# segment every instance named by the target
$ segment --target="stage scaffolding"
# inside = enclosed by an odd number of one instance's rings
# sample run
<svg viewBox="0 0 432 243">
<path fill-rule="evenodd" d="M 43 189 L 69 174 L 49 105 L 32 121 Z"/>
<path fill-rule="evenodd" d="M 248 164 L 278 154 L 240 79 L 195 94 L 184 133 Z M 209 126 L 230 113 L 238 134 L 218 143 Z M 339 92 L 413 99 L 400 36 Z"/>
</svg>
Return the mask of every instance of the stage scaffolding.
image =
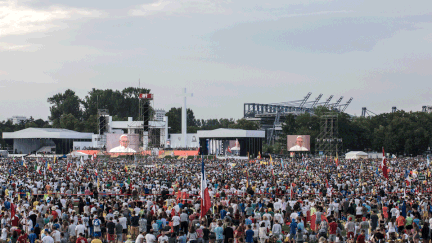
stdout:
<svg viewBox="0 0 432 243">
<path fill-rule="evenodd" d="M 339 137 L 338 118 L 338 114 L 334 112 L 329 112 L 325 114 L 320 118 L 320 132 L 316 139 L 315 147 L 315 151 L 318 155 L 322 155 L 335 156 L 343 151 L 343 143 L 342 138 Z"/>
</svg>

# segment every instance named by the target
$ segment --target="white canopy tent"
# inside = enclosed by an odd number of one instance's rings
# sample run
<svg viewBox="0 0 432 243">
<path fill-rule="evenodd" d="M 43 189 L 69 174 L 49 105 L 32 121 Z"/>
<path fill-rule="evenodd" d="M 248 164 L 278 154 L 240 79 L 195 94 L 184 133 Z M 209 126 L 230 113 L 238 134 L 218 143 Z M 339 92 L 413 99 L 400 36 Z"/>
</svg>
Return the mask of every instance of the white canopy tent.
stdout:
<svg viewBox="0 0 432 243">
<path fill-rule="evenodd" d="M 368 154 L 364 152 L 360 151 L 353 151 L 346 153 L 345 158 L 346 159 L 358 159 L 363 158 L 361 159 L 366 159 L 368 158 Z"/>
<path fill-rule="evenodd" d="M 68 157 L 69 158 L 74 158 L 85 157 L 82 159 L 88 159 L 89 157 L 89 155 L 85 153 L 76 151 L 74 151 L 67 155 Z"/>
</svg>

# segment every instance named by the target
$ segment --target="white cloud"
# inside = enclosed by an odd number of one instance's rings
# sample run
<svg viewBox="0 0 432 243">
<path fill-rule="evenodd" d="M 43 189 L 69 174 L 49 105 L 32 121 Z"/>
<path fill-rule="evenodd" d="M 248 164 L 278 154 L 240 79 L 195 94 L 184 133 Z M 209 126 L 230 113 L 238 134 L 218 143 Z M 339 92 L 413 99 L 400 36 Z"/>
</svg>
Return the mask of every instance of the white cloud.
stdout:
<svg viewBox="0 0 432 243">
<path fill-rule="evenodd" d="M 68 8 L 56 6 L 51 7 L 45 10 L 33 9 L 26 6 L 19 6 L 16 1 L 8 0 L 4 2 L 0 2 L 0 37 L 11 35 L 18 35 L 36 32 L 40 32 L 48 30 L 52 28 L 58 27 L 62 24 L 56 21 L 62 20 L 86 18 L 92 18 L 101 16 L 102 12 L 95 10 L 90 10 L 75 8 Z"/>
<path fill-rule="evenodd" d="M 26 49 L 32 45 L 18 45 L 4 42 L 0 42 L 0 51 L 13 50 L 22 50 Z"/>
<path fill-rule="evenodd" d="M 129 16 L 146 16 L 159 13 L 172 14 L 177 14 L 175 13 L 184 14 L 200 13 L 205 14 L 212 14 L 216 13 L 221 14 L 226 14 L 232 12 L 227 8 L 225 8 L 222 6 L 231 1 L 219 0 L 212 0 L 214 1 L 206 0 L 185 0 L 181 1 L 177 0 L 172 1 L 166 0 L 158 0 L 156 3 L 143 4 L 129 11 Z"/>
</svg>

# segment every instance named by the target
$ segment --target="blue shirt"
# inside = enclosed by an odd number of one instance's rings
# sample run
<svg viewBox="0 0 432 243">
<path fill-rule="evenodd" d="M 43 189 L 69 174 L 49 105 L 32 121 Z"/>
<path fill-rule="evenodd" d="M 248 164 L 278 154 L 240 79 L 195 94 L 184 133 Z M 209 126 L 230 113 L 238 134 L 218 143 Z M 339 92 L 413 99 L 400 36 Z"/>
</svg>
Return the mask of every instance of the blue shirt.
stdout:
<svg viewBox="0 0 432 243">
<path fill-rule="evenodd" d="M 246 218 L 245 221 L 245 225 L 251 225 L 252 224 L 252 220 L 248 218 Z"/>
<path fill-rule="evenodd" d="M 250 229 L 249 228 L 246 232 L 246 242 L 253 242 L 254 231 Z"/>
<path fill-rule="evenodd" d="M 223 228 L 221 227 L 216 227 L 214 230 L 214 231 L 216 235 L 216 240 L 222 240 L 223 238 Z"/>
<path fill-rule="evenodd" d="M 28 235 L 28 238 L 31 243 L 34 243 L 37 238 L 37 235 L 34 233 L 32 233 Z"/>
<path fill-rule="evenodd" d="M 296 234 L 297 224 L 296 222 L 292 222 L 290 225 L 290 233 L 291 235 L 295 235 Z"/>
<path fill-rule="evenodd" d="M 417 218 L 412 221 L 420 228 L 418 229 L 421 229 L 420 222 L 421 221 Z"/>
<path fill-rule="evenodd" d="M 187 239 L 187 236 L 185 235 L 183 235 L 178 238 L 178 243 L 186 243 Z"/>
<path fill-rule="evenodd" d="M 304 228 L 304 224 L 301 222 L 297 224 L 297 228 L 302 230 L 303 232 Z"/>
<path fill-rule="evenodd" d="M 245 204 L 244 203 L 240 203 L 240 206 L 239 204 L 241 212 L 243 212 L 244 214 L 245 210 Z"/>
<path fill-rule="evenodd" d="M 160 219 L 156 220 L 156 222 L 158 225 L 158 229 L 161 229 L 162 228 L 162 224 L 163 224 L 162 220 L 158 220 Z"/>
<path fill-rule="evenodd" d="M 8 201 L 4 202 L 4 205 L 7 210 L 9 210 L 11 205 L 12 204 Z"/>
<path fill-rule="evenodd" d="M 222 209 L 220 213 L 221 213 L 221 219 L 223 220 L 225 217 L 227 213 L 228 212 L 224 209 Z"/>
</svg>

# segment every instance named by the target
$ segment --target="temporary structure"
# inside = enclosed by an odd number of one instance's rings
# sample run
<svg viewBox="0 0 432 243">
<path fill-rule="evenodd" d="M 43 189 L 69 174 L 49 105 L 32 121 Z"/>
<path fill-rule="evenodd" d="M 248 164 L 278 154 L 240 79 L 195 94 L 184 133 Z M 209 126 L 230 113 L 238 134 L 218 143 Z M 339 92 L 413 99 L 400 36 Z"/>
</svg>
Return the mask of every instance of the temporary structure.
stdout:
<svg viewBox="0 0 432 243">
<path fill-rule="evenodd" d="M 366 159 L 368 158 L 368 154 L 364 152 L 360 151 L 353 151 L 346 153 L 345 158 L 346 159 L 358 159 L 363 158 L 361 159 Z"/>
</svg>

